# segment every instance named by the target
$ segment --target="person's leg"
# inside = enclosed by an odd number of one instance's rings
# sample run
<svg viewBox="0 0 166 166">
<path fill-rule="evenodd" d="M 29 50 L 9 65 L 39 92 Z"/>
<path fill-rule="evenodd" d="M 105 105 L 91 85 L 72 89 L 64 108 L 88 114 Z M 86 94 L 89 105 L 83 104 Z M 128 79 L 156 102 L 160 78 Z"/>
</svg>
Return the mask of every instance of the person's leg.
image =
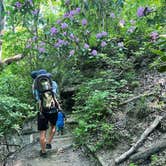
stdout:
<svg viewBox="0 0 166 166">
<path fill-rule="evenodd" d="M 55 113 L 56 114 L 52 114 L 50 115 L 48 120 L 49 120 L 51 128 L 50 129 L 48 141 L 48 144 L 51 144 L 52 140 L 56 130 L 55 125 L 56 127 L 57 114 Z M 49 145 L 50 148 L 49 149 L 52 147 Z"/>
<path fill-rule="evenodd" d="M 61 135 L 63 135 L 63 129 L 65 128 L 61 127 Z"/>
<path fill-rule="evenodd" d="M 51 144 L 51 142 L 55 133 L 55 125 L 51 124 L 51 126 L 48 140 L 48 144 Z"/>
<path fill-rule="evenodd" d="M 46 131 L 42 130 L 44 131 L 40 131 L 40 142 L 42 153 L 45 153 L 46 151 Z"/>
<path fill-rule="evenodd" d="M 45 150 L 46 148 L 46 131 L 48 128 L 48 121 L 42 113 L 38 113 L 38 129 L 40 132 L 40 139 L 41 151 L 43 154 L 47 151 Z"/>
</svg>

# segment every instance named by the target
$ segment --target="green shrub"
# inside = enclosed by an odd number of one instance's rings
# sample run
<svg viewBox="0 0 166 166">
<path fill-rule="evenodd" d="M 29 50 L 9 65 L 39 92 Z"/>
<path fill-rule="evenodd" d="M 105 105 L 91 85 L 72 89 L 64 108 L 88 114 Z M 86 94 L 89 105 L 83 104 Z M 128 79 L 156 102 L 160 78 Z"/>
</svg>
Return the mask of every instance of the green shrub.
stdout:
<svg viewBox="0 0 166 166">
<path fill-rule="evenodd" d="M 8 134 L 12 132 L 19 132 L 20 128 L 21 130 L 21 125 L 23 124 L 24 120 L 32 116 L 34 116 L 32 111 L 32 107 L 30 105 L 23 103 L 21 103 L 18 99 L 11 97 L 6 96 L 4 95 L 0 95 L 0 124 L 1 122 L 0 131 L 0 137 L 4 135 Z"/>
</svg>

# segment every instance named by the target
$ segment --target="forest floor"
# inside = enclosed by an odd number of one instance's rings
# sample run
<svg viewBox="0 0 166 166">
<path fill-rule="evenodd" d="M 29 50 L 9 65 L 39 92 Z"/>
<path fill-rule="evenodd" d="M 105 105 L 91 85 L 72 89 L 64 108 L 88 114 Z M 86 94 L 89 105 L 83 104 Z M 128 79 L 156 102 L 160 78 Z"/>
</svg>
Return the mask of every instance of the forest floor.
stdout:
<svg viewBox="0 0 166 166">
<path fill-rule="evenodd" d="M 141 73 L 139 78 L 140 86 L 136 88 L 132 98 L 135 100 L 127 100 L 126 104 L 118 111 L 115 114 L 116 121 L 115 125 L 119 131 L 124 137 L 118 145 L 113 149 L 104 150 L 102 149 L 95 154 L 98 159 L 103 166 L 114 166 L 114 160 L 129 150 L 139 140 L 146 129 L 151 126 L 155 118 L 158 116 L 162 117 L 165 113 L 166 105 L 166 74 L 160 74 L 156 72 L 152 71 L 152 73 L 149 72 L 145 73 Z M 162 148 L 158 149 L 155 153 L 147 154 L 155 147 L 159 148 L 158 144 L 159 145 L 162 141 L 166 144 L 166 117 L 161 120 L 161 121 L 157 127 L 153 130 L 135 152 L 134 154 L 141 154 L 145 153 L 144 157 L 147 155 L 147 158 L 141 158 L 132 164 L 132 160 L 128 158 L 123 162 L 116 165 L 120 166 L 128 166 L 132 165 L 137 166 L 166 166 L 166 149 Z M 156 91 L 153 95 L 146 95 Z M 160 85 L 162 82 L 162 88 Z"/>
</svg>

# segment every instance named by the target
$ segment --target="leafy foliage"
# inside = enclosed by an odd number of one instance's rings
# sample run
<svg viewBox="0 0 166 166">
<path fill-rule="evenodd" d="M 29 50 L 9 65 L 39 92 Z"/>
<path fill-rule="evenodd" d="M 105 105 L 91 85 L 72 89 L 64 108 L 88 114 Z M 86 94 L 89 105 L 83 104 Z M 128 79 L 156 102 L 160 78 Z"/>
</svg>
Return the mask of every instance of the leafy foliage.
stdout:
<svg viewBox="0 0 166 166">
<path fill-rule="evenodd" d="M 78 142 L 82 143 L 87 142 L 91 136 L 97 138 L 93 140 L 97 145 L 95 149 L 103 146 L 105 141 L 108 146 L 113 146 L 118 140 L 118 132 L 115 128 L 113 118 L 115 112 L 119 109 L 118 104 L 130 96 L 134 88 L 140 84 L 136 79 L 135 69 L 139 69 L 146 67 L 150 64 L 161 71 L 165 71 L 165 14 L 165 4 L 164 0 L 153 1 L 149 0 L 129 1 L 131 0 L 94 0 L 90 1 L 84 0 L 70 0 L 54 1 L 50 0 L 46 1 L 42 0 L 10 0 L 4 2 L 5 8 L 6 24 L 3 34 L 2 41 L 2 48 L 3 58 L 9 57 L 18 54 L 26 55 L 22 61 L 7 67 L 0 76 L 0 85 L 1 95 L 5 96 L 5 100 L 9 99 L 8 108 L 4 106 L 2 111 L 15 109 L 14 98 L 16 103 L 27 103 L 29 105 L 33 105 L 31 90 L 30 72 L 37 69 L 44 68 L 51 72 L 54 78 L 58 83 L 61 89 L 66 86 L 78 86 L 79 88 L 75 96 L 75 114 L 79 124 L 75 132 Z M 27 110 L 23 105 L 15 110 L 17 111 L 13 114 L 4 114 L 2 119 L 7 119 L 16 116 L 15 125 L 20 124 L 20 118 L 17 114 L 24 118 L 24 114 L 20 110 Z M 12 128 L 11 121 L 7 123 L 8 128 Z"/>
<path fill-rule="evenodd" d="M 1 124 L 0 131 L 0 137 L 7 134 L 11 132 L 19 132 L 20 129 L 22 124 L 26 118 L 34 115 L 29 111 L 33 109 L 32 108 L 30 105 L 22 103 L 19 100 L 12 97 L 8 97 L 8 96 L 1 95 L 0 98 L 0 121 L 2 125 Z"/>
</svg>

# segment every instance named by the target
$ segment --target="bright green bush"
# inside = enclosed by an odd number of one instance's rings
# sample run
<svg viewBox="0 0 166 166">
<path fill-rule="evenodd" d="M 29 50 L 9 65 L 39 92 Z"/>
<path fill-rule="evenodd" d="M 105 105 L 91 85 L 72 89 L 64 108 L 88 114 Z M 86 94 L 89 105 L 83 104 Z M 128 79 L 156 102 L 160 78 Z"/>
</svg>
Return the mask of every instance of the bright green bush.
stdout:
<svg viewBox="0 0 166 166">
<path fill-rule="evenodd" d="M 19 132 L 23 123 L 25 120 L 26 119 L 32 116 L 34 116 L 32 112 L 31 113 L 32 109 L 33 108 L 29 105 L 24 103 L 21 103 L 18 99 L 11 97 L 6 96 L 4 95 L 0 95 L 0 123 L 2 124 L 0 127 L 0 137 L 8 134 L 14 132 Z"/>
</svg>

